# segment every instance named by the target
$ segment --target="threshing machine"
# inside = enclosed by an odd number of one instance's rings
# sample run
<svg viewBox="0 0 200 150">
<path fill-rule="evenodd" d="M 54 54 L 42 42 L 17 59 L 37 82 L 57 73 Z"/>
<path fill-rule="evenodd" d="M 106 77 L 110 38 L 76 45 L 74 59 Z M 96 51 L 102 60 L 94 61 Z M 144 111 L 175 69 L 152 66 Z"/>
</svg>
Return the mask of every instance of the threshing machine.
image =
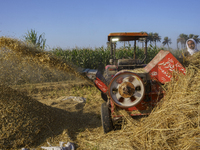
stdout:
<svg viewBox="0 0 200 150">
<path fill-rule="evenodd" d="M 185 74 L 186 70 L 178 60 L 168 51 L 161 50 L 148 64 L 143 64 L 148 56 L 147 51 L 147 40 L 148 34 L 144 33 L 127 32 L 123 33 L 110 33 L 108 36 L 108 40 L 110 44 L 111 49 L 111 53 L 110 64 L 105 67 L 105 71 L 104 75 L 97 70 L 85 69 L 84 72 L 91 80 L 93 80 L 95 85 L 101 92 L 102 99 L 105 101 L 101 107 L 101 117 L 104 134 L 114 129 L 113 123 L 124 116 L 117 112 L 122 109 L 127 111 L 132 117 L 136 116 L 140 116 L 149 115 L 151 111 L 156 105 L 164 96 L 164 92 L 161 85 L 169 82 L 173 75 L 174 70 Z M 133 58 L 127 59 L 118 59 L 115 57 L 116 47 L 116 41 L 134 41 L 134 51 Z M 140 60 L 137 58 L 136 45 L 136 41 L 143 40 L 145 44 L 144 53 L 144 58 Z"/>
</svg>

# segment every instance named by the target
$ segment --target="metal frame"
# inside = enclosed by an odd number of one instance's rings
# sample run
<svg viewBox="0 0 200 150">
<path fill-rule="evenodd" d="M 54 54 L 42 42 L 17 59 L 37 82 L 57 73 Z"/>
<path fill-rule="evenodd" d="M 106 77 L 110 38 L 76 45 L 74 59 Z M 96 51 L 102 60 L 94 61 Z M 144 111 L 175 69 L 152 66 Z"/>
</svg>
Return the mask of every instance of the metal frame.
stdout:
<svg viewBox="0 0 200 150">
<path fill-rule="evenodd" d="M 136 59 L 137 58 L 136 53 L 136 41 L 140 39 L 140 38 L 144 38 L 145 40 L 145 45 L 144 52 L 145 56 L 142 60 L 141 63 L 144 63 L 145 59 L 146 61 L 147 55 L 147 39 L 148 35 L 147 33 L 137 32 L 122 32 L 120 33 L 110 33 L 108 36 L 108 41 L 110 41 L 110 49 L 111 47 L 110 51 L 111 57 L 110 64 L 112 65 L 116 65 L 116 59 L 115 55 L 116 51 L 116 43 L 117 41 L 113 42 L 112 40 L 116 38 L 118 38 L 118 41 L 130 41 L 134 41 L 134 58 L 132 59 Z"/>
</svg>

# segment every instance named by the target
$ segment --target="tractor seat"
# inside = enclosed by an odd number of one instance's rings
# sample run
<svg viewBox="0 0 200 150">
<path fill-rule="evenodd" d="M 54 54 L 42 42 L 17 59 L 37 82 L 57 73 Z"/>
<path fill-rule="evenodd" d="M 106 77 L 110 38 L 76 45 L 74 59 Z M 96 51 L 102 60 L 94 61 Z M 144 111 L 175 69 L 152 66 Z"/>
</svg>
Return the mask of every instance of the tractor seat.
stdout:
<svg viewBox="0 0 200 150">
<path fill-rule="evenodd" d="M 118 61 L 118 65 L 129 65 L 140 64 L 142 61 L 139 59 L 119 59 Z"/>
</svg>

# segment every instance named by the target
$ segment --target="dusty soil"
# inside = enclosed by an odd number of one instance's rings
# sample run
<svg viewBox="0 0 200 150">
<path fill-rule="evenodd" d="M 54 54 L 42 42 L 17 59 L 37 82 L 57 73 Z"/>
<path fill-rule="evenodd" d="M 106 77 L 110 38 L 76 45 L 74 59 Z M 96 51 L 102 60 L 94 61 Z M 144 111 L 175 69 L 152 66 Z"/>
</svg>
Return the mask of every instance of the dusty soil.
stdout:
<svg viewBox="0 0 200 150">
<path fill-rule="evenodd" d="M 85 82 L 67 81 L 65 82 L 53 82 L 45 83 L 29 84 L 17 86 L 13 86 L 12 89 L 17 89 L 30 96 L 34 99 L 46 105 L 60 110 L 57 114 L 51 114 L 54 116 L 58 116 L 58 119 L 61 115 L 62 125 L 59 124 L 59 122 L 55 122 L 55 124 L 58 124 L 56 129 L 49 129 L 53 136 L 48 137 L 45 141 L 41 141 L 41 142 L 38 146 L 33 148 L 40 149 L 41 146 L 48 146 L 47 141 L 53 146 L 59 146 L 59 141 L 68 142 L 68 141 L 74 143 L 77 149 L 82 149 L 79 145 L 80 141 L 76 137 L 85 131 L 96 129 L 98 133 L 103 133 L 101 125 L 100 108 L 103 101 L 101 98 L 100 93 L 95 87 L 88 84 Z M 64 100 L 70 96 L 81 97 L 86 99 L 86 103 L 80 103 L 71 99 Z M 63 114 L 66 119 L 63 126 Z M 62 112 L 62 114 L 59 113 Z"/>
</svg>

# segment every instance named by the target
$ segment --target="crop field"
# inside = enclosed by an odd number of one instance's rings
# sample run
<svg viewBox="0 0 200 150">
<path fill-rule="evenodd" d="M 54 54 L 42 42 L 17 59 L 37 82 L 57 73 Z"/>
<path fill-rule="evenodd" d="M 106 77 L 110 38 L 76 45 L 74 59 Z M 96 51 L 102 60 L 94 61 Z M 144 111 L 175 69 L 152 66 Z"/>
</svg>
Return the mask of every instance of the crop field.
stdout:
<svg viewBox="0 0 200 150">
<path fill-rule="evenodd" d="M 105 48 L 103 47 L 99 47 L 101 48 L 89 49 L 84 49 L 86 48 L 80 49 L 69 49 L 65 50 L 61 49 L 53 49 L 51 52 L 55 55 L 64 59 L 70 62 L 73 62 L 74 65 L 84 68 L 97 69 L 100 67 L 105 66 L 108 64 L 109 64 L 110 54 L 110 47 Z M 116 51 L 116 59 L 122 58 L 126 59 L 131 58 L 133 58 L 134 51 L 134 47 L 130 47 L 132 46 L 130 44 L 129 46 L 123 47 L 118 48 Z M 148 56 L 146 60 L 145 59 L 145 63 L 149 63 L 154 57 L 161 49 L 163 50 L 163 48 L 157 48 L 155 47 L 150 46 L 147 48 L 148 54 Z M 137 47 L 136 50 L 137 59 L 141 59 L 141 61 L 144 57 L 144 49 Z M 171 51 L 177 59 L 180 56 L 183 51 L 181 50 L 171 50 Z"/>
<path fill-rule="evenodd" d="M 104 134 L 101 124 L 100 109 L 101 105 L 104 101 L 102 100 L 100 91 L 95 87 L 93 83 L 80 73 L 80 68 L 86 68 L 97 69 L 100 65 L 104 65 L 108 63 L 109 53 L 109 49 L 100 48 L 95 50 L 84 49 L 80 50 L 68 50 L 56 49 L 51 52 L 45 52 L 15 39 L 0 37 L 0 47 L 1 51 L 0 60 L 1 64 L 0 73 L 0 149 L 20 149 L 24 147 L 31 149 L 41 150 L 41 146 L 49 146 L 47 142 L 54 146 L 59 146 L 59 141 L 74 143 L 77 150 L 103 150 L 101 149 L 112 150 L 122 149 L 145 150 L 163 149 L 176 150 L 189 149 L 193 150 L 200 149 L 200 115 L 200 61 L 200 54 L 198 53 L 191 58 L 184 61 L 184 65 L 187 71 L 186 75 L 178 74 L 178 80 L 173 80 L 163 87 L 166 91 L 166 95 L 148 117 L 143 118 L 136 120 L 130 117 L 126 112 L 122 112 L 125 117 L 121 128 L 111 132 Z M 125 57 L 123 58 L 133 57 L 129 54 L 133 49 L 127 47 L 127 53 L 122 53 L 122 49 L 118 49 L 118 57 Z M 147 63 L 156 55 L 159 49 L 149 48 L 149 58 L 146 63 Z M 73 100 L 73 98 L 81 98 L 86 102 L 82 103 Z M 142 51 L 138 48 L 137 52 L 142 57 Z M 179 56 L 181 52 L 174 52 L 175 55 Z"/>
</svg>

